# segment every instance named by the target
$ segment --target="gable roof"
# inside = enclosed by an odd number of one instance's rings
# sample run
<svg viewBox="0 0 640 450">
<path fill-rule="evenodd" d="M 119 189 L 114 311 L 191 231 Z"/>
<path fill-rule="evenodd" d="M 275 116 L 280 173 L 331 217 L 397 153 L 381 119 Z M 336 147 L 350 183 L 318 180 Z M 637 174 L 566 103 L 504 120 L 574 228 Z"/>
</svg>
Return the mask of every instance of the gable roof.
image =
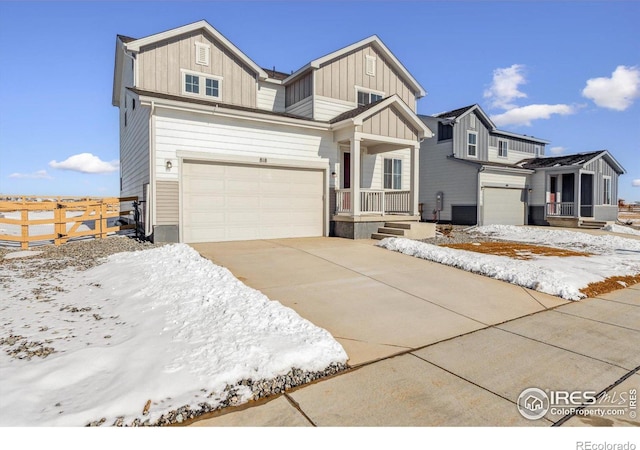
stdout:
<svg viewBox="0 0 640 450">
<path fill-rule="evenodd" d="M 212 36 L 255 72 L 263 80 L 269 77 L 267 73 L 258 65 L 205 20 L 200 21 L 138 39 L 133 40 L 128 42 L 124 42 L 126 50 L 135 52 L 139 52 L 142 47 L 164 40 L 187 33 L 198 30 L 203 30 Z"/>
<path fill-rule="evenodd" d="M 283 81 L 285 84 L 295 79 L 304 73 L 311 69 L 318 69 L 323 64 L 353 51 L 370 44 L 374 46 L 377 50 L 381 52 L 393 67 L 408 80 L 410 85 L 417 94 L 418 98 L 426 96 L 426 92 L 424 89 L 380 39 L 377 35 L 373 35 L 369 37 L 338 50 L 313 60 L 296 71 Z"/>
<path fill-rule="evenodd" d="M 488 125 L 490 133 L 497 134 L 520 139 L 532 141 L 542 144 L 549 144 L 549 141 L 531 136 L 499 130 L 490 118 L 478 104 L 474 104 L 446 112 L 436 114 L 430 117 L 437 118 L 443 120 L 448 119 L 456 122 L 461 118 L 474 111 L 480 116 L 483 121 Z"/>
<path fill-rule="evenodd" d="M 432 137 L 433 133 L 424 123 L 400 98 L 397 94 L 385 98 L 377 101 L 345 112 L 330 120 L 330 124 L 336 128 L 342 127 L 342 123 L 357 125 L 362 125 L 363 121 L 369 117 L 388 107 L 394 106 L 397 111 L 418 130 L 418 134 L 421 140 L 424 137 Z"/>
<path fill-rule="evenodd" d="M 542 157 L 522 160 L 517 164 L 524 168 L 538 169 L 558 167 L 580 166 L 584 166 L 589 163 L 598 158 L 605 158 L 610 165 L 620 174 L 626 173 L 626 171 L 607 150 L 601 150 L 589 152 L 579 153 L 555 157 Z"/>
</svg>

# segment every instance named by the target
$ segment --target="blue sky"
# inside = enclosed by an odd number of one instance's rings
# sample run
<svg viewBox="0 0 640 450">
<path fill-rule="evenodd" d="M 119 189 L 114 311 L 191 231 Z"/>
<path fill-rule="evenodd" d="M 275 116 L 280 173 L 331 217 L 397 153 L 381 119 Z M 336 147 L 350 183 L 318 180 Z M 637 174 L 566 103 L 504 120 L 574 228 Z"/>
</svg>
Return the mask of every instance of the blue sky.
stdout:
<svg viewBox="0 0 640 450">
<path fill-rule="evenodd" d="M 111 104 L 111 96 L 116 33 L 139 38 L 204 18 L 260 65 L 289 73 L 309 61 L 376 33 L 429 93 L 419 103 L 419 114 L 433 114 L 478 102 L 503 130 L 538 136 L 551 141 L 546 154 L 561 154 L 608 149 L 629 172 L 620 179 L 620 198 L 640 201 L 640 26 L 640 1 L 578 2 L 483 2 L 437 2 L 425 1 L 387 2 L 117 2 L 0 2 L 0 193 L 50 195 L 118 195 L 119 183 L 117 164 L 119 155 L 118 112 Z"/>
</svg>

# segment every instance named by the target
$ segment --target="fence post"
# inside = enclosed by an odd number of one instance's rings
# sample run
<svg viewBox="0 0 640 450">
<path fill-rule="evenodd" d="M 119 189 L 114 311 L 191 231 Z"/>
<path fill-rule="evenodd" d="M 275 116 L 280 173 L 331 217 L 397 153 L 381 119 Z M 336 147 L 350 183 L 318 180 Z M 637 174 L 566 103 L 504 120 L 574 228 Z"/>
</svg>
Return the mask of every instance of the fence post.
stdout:
<svg viewBox="0 0 640 450">
<path fill-rule="evenodd" d="M 61 245 L 61 240 L 62 234 L 61 229 L 63 225 L 62 222 L 62 212 L 63 210 L 60 203 L 56 203 L 56 208 L 52 211 L 54 211 L 54 235 L 55 233 L 54 242 L 55 246 Z M 65 222 L 64 226 L 67 227 Z"/>
<path fill-rule="evenodd" d="M 100 224 L 101 230 L 100 238 L 104 239 L 105 238 L 107 237 L 107 203 L 103 200 L 101 200 L 100 205 L 101 217 Z"/>
<path fill-rule="evenodd" d="M 23 208 L 21 211 L 21 249 L 27 250 L 29 246 L 29 227 L 28 223 L 29 219 L 29 211 L 26 207 L 26 203 L 25 205 L 23 201 Z"/>
</svg>

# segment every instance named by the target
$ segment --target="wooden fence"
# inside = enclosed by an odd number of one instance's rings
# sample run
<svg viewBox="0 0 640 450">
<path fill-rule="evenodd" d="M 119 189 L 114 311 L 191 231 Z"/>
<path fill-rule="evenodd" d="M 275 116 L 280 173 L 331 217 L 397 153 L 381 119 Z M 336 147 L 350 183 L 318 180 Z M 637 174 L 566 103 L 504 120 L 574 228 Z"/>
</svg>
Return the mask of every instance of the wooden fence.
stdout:
<svg viewBox="0 0 640 450">
<path fill-rule="evenodd" d="M 128 229 L 135 229 L 133 203 L 138 197 L 111 198 L 81 198 L 57 197 L 44 199 L 32 197 L 22 197 L 6 201 L 0 201 L 0 241 L 19 242 L 22 249 L 28 249 L 33 242 L 52 242 L 57 246 L 65 243 L 72 238 L 91 236 L 95 238 L 106 238 L 109 234 Z M 124 220 L 118 222 L 119 217 Z"/>
</svg>

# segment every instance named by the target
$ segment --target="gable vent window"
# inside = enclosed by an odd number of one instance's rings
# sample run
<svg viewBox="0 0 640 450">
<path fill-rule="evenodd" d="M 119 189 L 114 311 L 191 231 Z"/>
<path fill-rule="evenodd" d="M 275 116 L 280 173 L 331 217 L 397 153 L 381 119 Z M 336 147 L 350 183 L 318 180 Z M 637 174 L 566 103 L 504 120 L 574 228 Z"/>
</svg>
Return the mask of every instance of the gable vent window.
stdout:
<svg viewBox="0 0 640 450">
<path fill-rule="evenodd" d="M 369 55 L 365 55 L 366 74 L 369 76 L 375 76 L 376 74 L 376 57 L 374 56 Z"/>
<path fill-rule="evenodd" d="M 198 42 L 195 43 L 196 55 L 196 64 L 201 65 L 208 66 L 210 61 L 210 48 L 208 45 Z"/>
<path fill-rule="evenodd" d="M 476 116 L 473 114 L 471 114 L 470 117 L 470 127 L 473 129 L 477 128 L 476 127 Z"/>
</svg>

